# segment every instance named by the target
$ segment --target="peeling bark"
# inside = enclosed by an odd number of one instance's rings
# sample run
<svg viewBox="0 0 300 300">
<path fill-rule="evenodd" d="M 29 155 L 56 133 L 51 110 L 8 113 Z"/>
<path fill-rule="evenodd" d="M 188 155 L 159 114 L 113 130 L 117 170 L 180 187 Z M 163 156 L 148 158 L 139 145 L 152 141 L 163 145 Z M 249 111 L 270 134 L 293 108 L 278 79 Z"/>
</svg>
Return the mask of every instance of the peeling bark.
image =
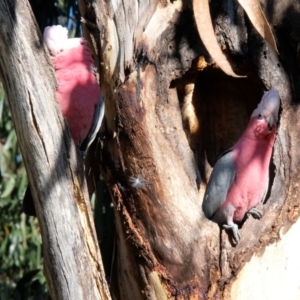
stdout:
<svg viewBox="0 0 300 300">
<path fill-rule="evenodd" d="M 148 2 L 101 0 L 90 1 L 80 0 L 81 12 L 84 19 L 84 31 L 99 62 L 101 85 L 106 101 L 106 126 L 104 135 L 101 165 L 116 208 L 116 223 L 118 235 L 118 278 L 120 299 L 231 299 L 230 293 L 233 283 L 238 284 L 238 275 L 253 255 L 262 255 L 267 246 L 280 240 L 281 229 L 288 230 L 299 217 L 299 205 L 297 200 L 300 163 L 297 148 L 299 137 L 299 66 L 296 62 L 298 45 L 300 41 L 297 18 L 300 14 L 296 1 L 281 2 L 261 1 L 265 14 L 274 31 L 280 56 L 259 36 L 236 1 L 211 1 L 210 6 L 215 32 L 219 44 L 237 74 L 246 74 L 247 78 L 230 78 L 216 68 L 199 39 L 194 20 L 191 1 L 152 1 Z M 215 224 L 205 218 L 201 209 L 202 198 L 211 169 L 221 153 L 234 144 L 243 131 L 264 90 L 272 86 L 279 90 L 282 103 L 282 109 L 270 172 L 271 181 L 266 203 L 260 208 L 265 214 L 260 221 L 249 219 L 241 224 L 242 239 L 235 248 L 226 234 Z M 138 178 L 142 183 L 138 188 L 131 183 Z"/>
<path fill-rule="evenodd" d="M 299 51 L 299 8 L 296 0 L 282 1 L 261 1 L 266 17 L 273 28 L 280 56 L 260 37 L 237 2 L 232 0 L 210 2 L 210 9 L 217 41 L 235 71 L 239 74 L 246 74 L 247 78 L 232 78 L 225 75 L 216 67 L 199 38 L 190 1 L 150 1 L 80 0 L 84 33 L 94 54 L 101 77 L 101 86 L 106 102 L 105 128 L 101 134 L 101 150 L 99 154 L 102 171 L 114 202 L 118 243 L 117 254 L 117 285 L 113 284 L 112 294 L 118 299 L 229 299 L 240 296 L 236 292 L 242 285 L 248 267 L 259 256 L 263 257 L 287 235 L 291 226 L 299 220 L 298 183 L 300 177 L 299 132 L 300 67 L 298 63 Z M 80 177 L 81 163 L 66 131 L 55 101 L 54 88 L 47 79 L 53 78 L 41 39 L 34 31 L 26 32 L 27 28 L 36 28 L 35 24 L 18 21 L 25 17 L 32 23 L 26 2 L 18 1 L 17 12 L 11 2 L 0 1 L 0 18 L 4 25 L 0 32 L 1 45 L 0 72 L 10 103 L 21 147 L 29 174 L 43 236 L 47 279 L 54 299 L 109 298 L 105 283 L 91 218 L 84 179 Z M 259 221 L 249 218 L 240 224 L 242 239 L 236 247 L 230 243 L 230 237 L 215 224 L 205 218 L 201 208 L 202 197 L 212 168 L 220 154 L 234 143 L 243 131 L 264 90 L 272 86 L 280 91 L 282 109 L 270 172 L 271 180 L 266 203 L 260 206 L 265 216 Z M 32 70 L 39 72 L 37 77 L 32 77 Z M 84 278 L 85 286 L 77 284 Z M 36 81 L 40 87 L 36 95 Z"/>
<path fill-rule="evenodd" d="M 231 78 L 217 69 L 200 41 L 193 16 L 192 5 L 190 1 L 152 1 L 148 2 L 101 0 L 81 0 L 80 5 L 84 23 L 84 32 L 97 58 L 101 79 L 101 87 L 106 99 L 106 128 L 103 134 L 102 169 L 114 201 L 118 239 L 118 274 L 119 290 L 114 292 L 122 299 L 230 299 L 231 286 L 239 281 L 237 275 L 253 255 L 262 255 L 268 245 L 280 240 L 280 230 L 288 230 L 299 217 L 299 205 L 297 200 L 300 163 L 297 148 L 299 137 L 298 127 L 299 67 L 296 63 L 299 35 L 296 20 L 287 22 L 287 15 L 299 16 L 299 9 L 296 5 L 296 1 L 290 0 L 289 4 L 269 1 L 261 1 L 265 14 L 275 33 L 280 56 L 259 36 L 236 1 L 211 1 L 210 6 L 215 32 L 219 44 L 237 74 L 246 74 L 247 78 Z M 204 217 L 201 207 L 202 197 L 212 168 L 220 154 L 235 143 L 247 125 L 251 113 L 258 103 L 264 90 L 272 86 L 279 90 L 282 103 L 282 109 L 270 172 L 271 181 L 266 203 L 260 208 L 264 213 L 262 220 L 247 219 L 241 226 L 242 239 L 236 247 L 231 244 L 227 234 L 216 225 Z M 131 182 L 141 183 L 138 187 Z M 290 31 L 290 36 L 283 35 Z"/>
<path fill-rule="evenodd" d="M 55 86 L 56 80 L 52 65 L 28 2 L 24 0 L 16 1 L 9 1 L 1 0 L 0 5 L 0 76 L 9 101 L 13 119 L 24 161 L 28 174 L 42 236 L 44 259 L 44 269 L 52 299 L 110 299 L 106 282 L 94 227 L 82 161 L 71 138 L 67 126 L 62 117 L 55 95 Z"/>
</svg>

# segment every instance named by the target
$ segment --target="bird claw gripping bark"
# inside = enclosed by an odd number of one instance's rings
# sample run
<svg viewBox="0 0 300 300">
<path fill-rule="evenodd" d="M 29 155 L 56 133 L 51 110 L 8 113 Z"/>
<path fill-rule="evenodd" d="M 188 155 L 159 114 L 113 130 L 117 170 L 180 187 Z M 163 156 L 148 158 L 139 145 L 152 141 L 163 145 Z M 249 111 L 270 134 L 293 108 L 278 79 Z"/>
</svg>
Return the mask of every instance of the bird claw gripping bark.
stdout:
<svg viewBox="0 0 300 300">
<path fill-rule="evenodd" d="M 252 208 L 252 209 L 248 211 L 247 216 L 248 218 L 251 214 L 253 218 L 257 219 L 261 219 L 262 215 L 263 215 L 261 211 L 256 208 Z"/>
<path fill-rule="evenodd" d="M 237 224 L 236 224 L 232 222 L 233 223 L 231 223 L 227 225 L 225 224 L 224 223 L 223 228 L 227 230 L 231 230 L 232 232 L 233 238 L 236 244 L 238 244 L 239 240 L 240 240 L 241 236 L 239 232 Z"/>
</svg>

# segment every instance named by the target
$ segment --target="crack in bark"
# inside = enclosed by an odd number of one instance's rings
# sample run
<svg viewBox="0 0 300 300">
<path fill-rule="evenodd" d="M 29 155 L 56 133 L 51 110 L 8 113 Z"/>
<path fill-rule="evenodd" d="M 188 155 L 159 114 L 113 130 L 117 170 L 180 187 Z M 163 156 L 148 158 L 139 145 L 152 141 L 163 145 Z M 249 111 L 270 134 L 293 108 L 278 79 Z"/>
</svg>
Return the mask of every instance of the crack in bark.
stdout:
<svg viewBox="0 0 300 300">
<path fill-rule="evenodd" d="M 78 204 L 81 212 L 79 212 L 81 221 L 83 226 L 83 230 L 84 240 L 94 265 L 99 273 L 103 273 L 103 270 L 100 265 L 101 257 L 98 257 L 97 248 L 98 241 L 94 232 L 92 222 L 93 218 L 89 213 L 87 209 L 86 202 L 84 196 L 80 190 L 79 186 L 80 186 L 76 176 L 74 174 L 70 165 L 69 164 L 69 168 L 72 180 L 74 193 L 75 195 L 75 199 L 79 200 Z M 93 272 L 93 276 L 96 282 L 97 287 L 100 295 L 105 296 L 105 299 L 108 299 L 105 294 L 102 293 L 100 281 L 102 281 L 98 273 Z M 82 217 L 82 213 L 86 215 L 86 218 Z M 92 238 L 93 243 L 91 245 L 90 238 Z M 92 246 L 96 246 L 96 248 L 92 249 Z"/>
<path fill-rule="evenodd" d="M 45 155 L 49 166 L 51 167 L 48 155 L 47 149 L 45 145 L 43 137 L 40 131 L 40 129 L 37 121 L 35 115 L 33 108 L 33 104 L 31 99 L 31 95 L 29 90 L 27 90 L 28 99 L 29 101 L 29 105 L 32 117 L 34 128 L 35 128 L 40 140 L 42 144 Z"/>
<path fill-rule="evenodd" d="M 62 270 L 63 275 L 66 283 L 68 294 L 69 297 L 71 295 L 69 286 L 68 277 L 65 273 L 66 268 L 67 269 L 66 265 L 64 268 L 61 268 Z M 58 238 L 58 229 L 56 225 L 56 222 L 54 222 L 56 231 L 55 238 L 56 238 L 56 242 L 58 246 L 57 248 L 60 252 L 61 257 L 63 257 L 64 256 L 62 250 L 61 250 Z M 55 294 L 51 296 L 55 299 L 57 295 L 55 292 Z M 65 265 L 64 260 L 61 260 L 61 262 Z M 63 293 L 65 293 L 65 289 L 63 289 Z M 60 292 L 57 294 L 61 294 L 61 290 Z M 57 290 L 56 287 L 55 290 Z M 50 261 L 49 263 L 51 263 Z M 53 292 L 52 290 L 51 292 Z"/>
</svg>

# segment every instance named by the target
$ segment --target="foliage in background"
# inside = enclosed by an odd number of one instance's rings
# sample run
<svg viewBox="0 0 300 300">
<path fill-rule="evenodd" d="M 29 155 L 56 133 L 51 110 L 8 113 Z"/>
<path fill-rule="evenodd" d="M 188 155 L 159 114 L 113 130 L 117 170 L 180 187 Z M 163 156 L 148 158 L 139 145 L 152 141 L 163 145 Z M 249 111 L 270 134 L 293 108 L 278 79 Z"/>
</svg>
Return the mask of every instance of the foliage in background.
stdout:
<svg viewBox="0 0 300 300">
<path fill-rule="evenodd" d="M 41 239 L 37 219 L 32 217 L 26 217 L 22 211 L 22 201 L 25 190 L 27 186 L 27 176 L 18 145 L 7 101 L 2 87 L 0 84 L 0 300 L 17 299 L 41 299 L 46 296 L 47 286 L 42 270 L 42 252 Z M 33 0 L 29 0 L 42 33 L 47 25 L 59 24 L 68 27 L 70 36 L 76 36 L 80 35 L 80 17 L 76 0 L 53 0 L 47 1 Z"/>
<path fill-rule="evenodd" d="M 18 145 L 16 135 L 11 118 L 7 101 L 2 87 L 0 87 L 0 170 L 1 174 L 0 183 L 0 299 L 29 299 L 30 295 L 40 294 L 46 290 L 45 280 L 41 270 L 42 265 L 41 242 L 37 221 L 35 218 L 25 216 L 22 212 L 22 200 L 27 184 L 27 178 L 24 166 Z"/>
</svg>

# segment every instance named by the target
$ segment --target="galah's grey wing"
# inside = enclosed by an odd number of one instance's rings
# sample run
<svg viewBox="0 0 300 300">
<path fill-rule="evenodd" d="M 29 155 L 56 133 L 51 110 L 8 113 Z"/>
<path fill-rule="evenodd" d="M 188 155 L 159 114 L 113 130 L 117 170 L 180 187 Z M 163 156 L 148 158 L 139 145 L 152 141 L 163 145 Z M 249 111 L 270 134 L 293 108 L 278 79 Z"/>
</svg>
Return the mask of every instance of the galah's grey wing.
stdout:
<svg viewBox="0 0 300 300">
<path fill-rule="evenodd" d="M 80 149 L 82 152 L 86 152 L 88 148 L 91 144 L 95 138 L 101 126 L 103 120 L 105 108 L 105 105 L 103 96 L 102 93 L 95 108 L 95 110 L 92 125 L 87 136 L 82 143 L 80 147 Z"/>
<path fill-rule="evenodd" d="M 228 191 L 233 183 L 236 173 L 234 164 L 233 159 L 233 153 L 231 149 L 229 149 L 220 157 L 215 165 L 209 180 L 205 193 L 202 206 L 204 213 L 207 218 L 211 218 L 218 208 L 225 202 L 227 195 Z"/>
</svg>

